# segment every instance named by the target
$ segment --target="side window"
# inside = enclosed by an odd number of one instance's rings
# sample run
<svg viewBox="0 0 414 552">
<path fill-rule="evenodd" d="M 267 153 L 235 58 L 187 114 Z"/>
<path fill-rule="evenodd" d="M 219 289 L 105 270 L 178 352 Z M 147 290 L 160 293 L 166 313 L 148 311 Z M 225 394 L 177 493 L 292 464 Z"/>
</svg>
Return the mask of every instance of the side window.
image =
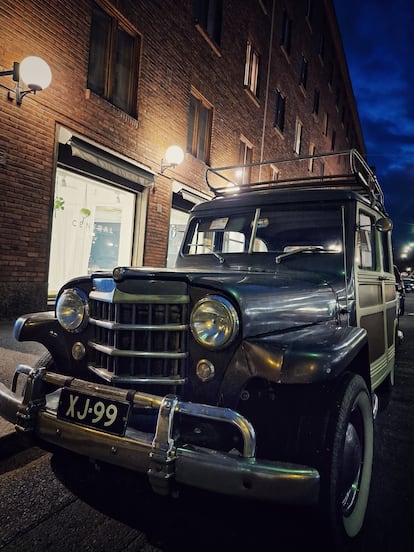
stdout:
<svg viewBox="0 0 414 552">
<path fill-rule="evenodd" d="M 367 270 L 376 270 L 377 266 L 376 258 L 375 237 L 374 221 L 370 216 L 360 211 L 357 231 L 356 254 L 356 261 L 359 268 Z"/>
<path fill-rule="evenodd" d="M 139 38 L 128 26 L 126 22 L 120 20 L 108 14 L 95 4 L 93 10 L 90 37 L 89 60 L 87 86 L 94 92 L 103 97 L 122 110 L 133 116 L 137 116 L 137 95 Z"/>
<path fill-rule="evenodd" d="M 224 234 L 223 240 L 222 253 L 230 253 L 243 252 L 245 249 L 245 237 L 244 233 L 231 231 Z"/>
<path fill-rule="evenodd" d="M 392 257 L 391 252 L 390 233 L 388 232 L 381 233 L 381 238 L 383 254 L 383 270 L 386 272 L 391 273 L 393 272 Z"/>
</svg>

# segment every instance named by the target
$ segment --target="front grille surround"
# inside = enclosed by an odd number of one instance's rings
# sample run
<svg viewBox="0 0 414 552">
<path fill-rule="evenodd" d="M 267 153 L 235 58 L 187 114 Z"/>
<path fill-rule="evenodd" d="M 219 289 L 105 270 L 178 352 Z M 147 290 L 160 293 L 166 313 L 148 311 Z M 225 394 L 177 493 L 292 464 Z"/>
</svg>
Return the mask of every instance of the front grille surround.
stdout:
<svg viewBox="0 0 414 552">
<path fill-rule="evenodd" d="M 88 365 L 91 370 L 107 381 L 118 384 L 132 384 L 181 385 L 186 382 L 186 369 L 188 353 L 189 309 L 189 295 L 185 293 L 165 294 L 148 292 L 130 293 L 114 288 L 109 291 L 94 290 L 89 294 L 91 336 L 88 343 L 92 353 L 92 358 Z M 166 281 L 165 288 L 171 287 Z"/>
</svg>

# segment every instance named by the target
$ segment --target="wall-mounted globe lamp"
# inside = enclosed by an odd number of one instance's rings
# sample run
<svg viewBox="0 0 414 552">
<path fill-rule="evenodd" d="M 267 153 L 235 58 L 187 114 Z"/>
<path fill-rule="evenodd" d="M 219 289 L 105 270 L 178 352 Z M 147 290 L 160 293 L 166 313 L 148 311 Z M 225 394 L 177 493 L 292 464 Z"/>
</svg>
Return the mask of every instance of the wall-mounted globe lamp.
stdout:
<svg viewBox="0 0 414 552">
<path fill-rule="evenodd" d="M 161 173 L 162 175 L 167 168 L 172 168 L 180 164 L 184 159 L 184 153 L 181 147 L 176 145 L 171 145 L 173 146 L 168 147 L 165 153 L 164 157 L 161 161 Z"/>
<path fill-rule="evenodd" d="M 13 80 L 16 84 L 14 88 L 9 87 L 2 84 L 0 86 L 8 90 L 10 99 L 15 99 L 17 105 L 20 105 L 24 96 L 30 93 L 35 93 L 48 87 L 51 81 L 52 75 L 49 65 L 41 58 L 34 56 L 29 56 L 19 63 L 14 61 L 12 70 L 0 71 L 0 77 L 5 76 L 12 76 Z"/>
</svg>

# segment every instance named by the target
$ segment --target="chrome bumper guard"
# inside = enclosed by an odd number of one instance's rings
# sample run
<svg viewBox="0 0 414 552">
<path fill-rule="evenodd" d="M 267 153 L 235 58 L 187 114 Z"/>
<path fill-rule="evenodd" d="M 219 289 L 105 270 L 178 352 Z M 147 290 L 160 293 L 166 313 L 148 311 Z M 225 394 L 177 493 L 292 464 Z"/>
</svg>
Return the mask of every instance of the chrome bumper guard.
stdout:
<svg viewBox="0 0 414 552">
<path fill-rule="evenodd" d="M 264 500 L 284 504 L 315 504 L 319 495 L 319 474 L 317 470 L 302 465 L 255 459 L 255 432 L 249 421 L 231 409 L 181 401 L 175 396 L 163 397 L 106 386 L 48 372 L 43 368 L 36 370 L 24 365 L 17 365 L 11 389 L 0 383 L 0 415 L 15 425 L 17 431 L 34 433 L 40 439 L 91 458 L 147 474 L 154 491 L 168 496 L 174 489 L 175 484 L 182 484 L 228 495 Z M 96 397 L 130 402 L 133 407 L 158 409 L 158 418 L 155 433 L 145 433 L 129 427 L 123 437 L 71 423 L 58 418 L 56 413 L 59 391 L 45 395 L 45 384 L 51 384 L 57 388 L 64 387 Z M 179 412 L 206 419 L 220 420 L 236 426 L 243 439 L 243 453 L 223 453 L 215 450 L 192 446 L 177 447 L 172 436 L 172 427 L 175 414 Z M 26 379 L 23 396 L 17 394 L 17 383 L 20 376 Z"/>
</svg>

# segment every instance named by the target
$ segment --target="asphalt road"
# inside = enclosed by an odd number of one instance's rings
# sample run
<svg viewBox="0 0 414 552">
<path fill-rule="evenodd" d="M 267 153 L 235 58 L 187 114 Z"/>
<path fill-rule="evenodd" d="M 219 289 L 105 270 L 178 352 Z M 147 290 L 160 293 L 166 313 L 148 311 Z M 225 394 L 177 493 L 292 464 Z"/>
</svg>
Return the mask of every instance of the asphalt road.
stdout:
<svg viewBox="0 0 414 552">
<path fill-rule="evenodd" d="M 271 551 L 286 552 L 313 549 L 322 550 L 313 525 L 311 512 L 300 509 L 275 508 L 266 504 L 251 503 L 187 489 L 178 499 L 168 499 L 154 495 L 144 477 L 134 477 L 121 471 L 103 468 L 99 472 L 86 460 L 73 456 L 63 458 L 37 448 L 20 446 L 12 435 L 0 439 L 0 550 L 7 552 L 29 550 L 68 551 L 207 552 L 234 551 Z M 407 297 L 406 313 L 400 322 L 406 338 L 398 353 L 395 387 L 390 395 L 380 395 L 380 410 L 376 421 L 373 478 L 365 528 L 352 549 L 356 552 L 414 552 L 414 293 Z M 31 363 L 42 350 L 37 346 L 10 343 L 6 327 L 0 324 L 0 379 L 10 379 L 15 362 Z"/>
</svg>

